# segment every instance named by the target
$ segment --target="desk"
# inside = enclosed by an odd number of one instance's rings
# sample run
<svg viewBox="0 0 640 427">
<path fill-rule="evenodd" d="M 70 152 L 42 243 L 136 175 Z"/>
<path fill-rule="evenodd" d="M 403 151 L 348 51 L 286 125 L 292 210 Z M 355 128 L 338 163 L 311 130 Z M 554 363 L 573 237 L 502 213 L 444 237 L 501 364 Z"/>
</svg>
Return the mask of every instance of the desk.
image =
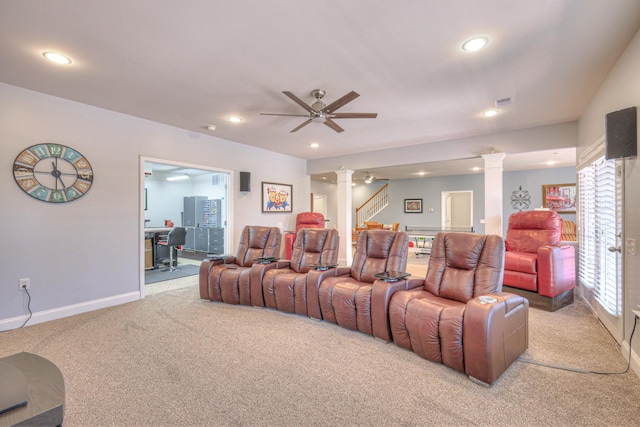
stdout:
<svg viewBox="0 0 640 427">
<path fill-rule="evenodd" d="M 159 268 L 161 260 L 169 258 L 169 248 L 165 246 L 158 246 L 157 243 L 161 236 L 166 235 L 173 228 L 165 227 L 144 227 L 145 237 L 145 270 Z M 177 260 L 177 255 L 173 258 Z"/>
</svg>

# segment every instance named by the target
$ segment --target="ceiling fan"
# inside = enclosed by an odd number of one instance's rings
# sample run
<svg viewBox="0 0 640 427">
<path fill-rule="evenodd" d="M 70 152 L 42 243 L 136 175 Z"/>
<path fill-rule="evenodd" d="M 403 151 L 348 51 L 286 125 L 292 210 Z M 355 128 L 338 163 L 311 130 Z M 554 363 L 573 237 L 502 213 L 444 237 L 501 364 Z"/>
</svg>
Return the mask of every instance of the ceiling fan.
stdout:
<svg viewBox="0 0 640 427">
<path fill-rule="evenodd" d="M 353 179 L 353 182 L 362 182 L 366 184 L 369 184 L 373 182 L 387 182 L 390 180 L 387 178 L 382 178 L 375 176 L 375 174 L 370 171 L 367 171 L 365 175 L 362 178 L 358 179 Z"/>
<path fill-rule="evenodd" d="M 335 119 L 358 118 L 376 118 L 378 113 L 335 113 L 336 110 L 360 96 L 357 92 L 352 91 L 328 105 L 323 103 L 322 99 L 327 92 L 320 89 L 316 89 L 311 92 L 316 101 L 310 106 L 291 92 L 287 91 L 283 91 L 283 93 L 307 111 L 309 114 L 292 114 L 270 113 L 259 113 L 263 115 L 290 116 L 301 117 L 307 117 L 307 120 L 292 130 L 291 133 L 297 131 L 311 122 L 318 123 L 322 123 L 339 133 L 345 130 L 332 120 Z"/>
</svg>

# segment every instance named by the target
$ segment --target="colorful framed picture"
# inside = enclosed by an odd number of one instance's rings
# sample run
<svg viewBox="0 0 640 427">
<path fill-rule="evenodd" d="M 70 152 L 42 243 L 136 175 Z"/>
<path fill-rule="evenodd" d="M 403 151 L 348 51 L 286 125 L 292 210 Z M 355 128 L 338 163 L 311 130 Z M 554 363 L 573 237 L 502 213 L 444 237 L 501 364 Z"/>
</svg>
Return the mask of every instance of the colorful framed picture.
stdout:
<svg viewBox="0 0 640 427">
<path fill-rule="evenodd" d="M 542 186 L 543 206 L 544 207 L 559 213 L 575 214 L 576 210 L 576 184 L 551 184 Z"/>
<path fill-rule="evenodd" d="M 281 213 L 292 212 L 292 204 L 293 200 L 292 191 L 292 185 L 278 183 L 262 182 L 262 212 L 272 213 L 273 212 L 279 212 Z"/>
<path fill-rule="evenodd" d="M 404 212 L 407 213 L 422 213 L 423 211 L 422 203 L 423 199 L 404 199 Z"/>
</svg>

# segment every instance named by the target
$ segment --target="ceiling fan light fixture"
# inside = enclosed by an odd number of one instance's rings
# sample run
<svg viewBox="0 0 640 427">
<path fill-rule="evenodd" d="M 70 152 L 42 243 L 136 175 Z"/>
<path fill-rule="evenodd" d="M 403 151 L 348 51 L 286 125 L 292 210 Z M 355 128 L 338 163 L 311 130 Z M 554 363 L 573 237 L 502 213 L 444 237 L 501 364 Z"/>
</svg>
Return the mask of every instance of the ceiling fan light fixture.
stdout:
<svg viewBox="0 0 640 427">
<path fill-rule="evenodd" d="M 326 119 L 325 117 L 321 116 L 316 116 L 312 118 L 311 121 L 315 123 L 325 123 Z"/>
<path fill-rule="evenodd" d="M 365 182 L 366 184 L 370 184 L 373 180 L 374 179 L 373 174 L 372 176 L 369 172 L 365 178 Z"/>
</svg>

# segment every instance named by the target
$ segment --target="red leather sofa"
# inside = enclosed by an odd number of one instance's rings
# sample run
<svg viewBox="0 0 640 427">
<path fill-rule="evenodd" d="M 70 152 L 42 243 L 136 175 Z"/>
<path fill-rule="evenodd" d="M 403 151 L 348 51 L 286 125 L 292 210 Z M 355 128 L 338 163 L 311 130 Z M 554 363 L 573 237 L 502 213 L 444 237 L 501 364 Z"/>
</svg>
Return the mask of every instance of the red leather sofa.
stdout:
<svg viewBox="0 0 640 427">
<path fill-rule="evenodd" d="M 575 249 L 572 245 L 560 246 L 563 222 L 559 214 L 553 211 L 541 210 L 537 211 L 525 211 L 512 214 L 509 219 L 506 240 L 504 283 L 505 290 L 524 296 L 528 299 L 532 307 L 554 311 L 573 302 L 573 292 L 576 283 L 575 262 Z"/>
<path fill-rule="evenodd" d="M 295 232 L 285 234 L 285 252 L 284 256 L 286 260 L 291 260 L 294 245 L 298 231 L 303 228 L 325 228 L 325 218 L 321 213 L 313 212 L 302 212 L 297 215 Z"/>
<path fill-rule="evenodd" d="M 501 292 L 505 249 L 503 240 L 500 236 L 458 232 L 441 233 L 434 238 L 426 279 L 411 278 L 397 282 L 395 286 L 405 288 L 394 293 L 389 303 L 389 321 L 394 343 L 415 353 L 428 360 L 443 364 L 487 384 L 493 384 L 502 374 L 528 347 L 528 301 L 523 297 L 513 294 Z"/>
</svg>

